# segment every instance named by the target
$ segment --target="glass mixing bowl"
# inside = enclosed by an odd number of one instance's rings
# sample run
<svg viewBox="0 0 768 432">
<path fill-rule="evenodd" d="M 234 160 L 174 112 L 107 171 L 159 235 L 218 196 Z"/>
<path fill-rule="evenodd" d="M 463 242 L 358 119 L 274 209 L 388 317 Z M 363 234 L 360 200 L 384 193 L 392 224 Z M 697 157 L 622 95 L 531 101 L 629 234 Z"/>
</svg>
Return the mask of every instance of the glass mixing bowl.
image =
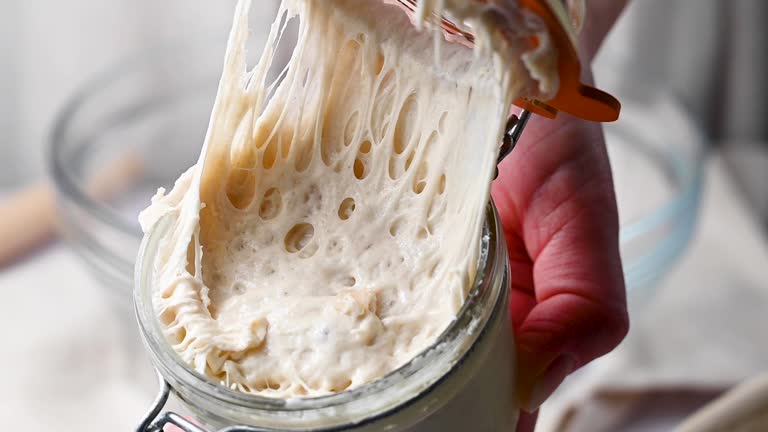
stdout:
<svg viewBox="0 0 768 432">
<path fill-rule="evenodd" d="M 606 142 L 613 172 L 621 225 L 620 244 L 626 284 L 630 301 L 641 302 L 649 298 L 655 285 L 673 266 L 689 242 L 695 226 L 703 180 L 703 163 L 706 150 L 706 139 L 682 105 L 668 93 L 657 87 L 642 84 L 624 76 L 621 84 L 607 87 L 623 103 L 620 121 L 604 125 Z"/>
<path fill-rule="evenodd" d="M 206 129 L 207 119 L 216 89 L 221 53 L 210 49 L 192 50 L 168 49 L 125 62 L 95 80 L 75 95 L 62 111 L 53 131 L 50 164 L 58 195 L 58 205 L 63 233 L 117 303 L 129 309 L 135 257 L 142 237 L 136 216 L 160 186 L 171 186 L 180 173 L 195 162 Z"/>
<path fill-rule="evenodd" d="M 222 68 L 225 40 L 218 43 L 170 46 L 124 61 L 90 82 L 70 99 L 59 115 L 51 137 L 50 167 L 56 188 L 60 230 L 102 286 L 120 333 L 124 370 L 119 371 L 131 378 L 138 388 L 149 395 L 155 392 L 153 372 L 142 347 L 132 308 L 133 267 L 142 235 L 137 219 L 138 212 L 149 204 L 149 199 L 160 186 L 170 187 L 179 174 L 194 163 L 199 152 L 218 82 L 218 71 Z"/>
<path fill-rule="evenodd" d="M 142 235 L 137 220 L 138 212 L 146 206 L 158 187 L 170 188 L 177 177 L 195 162 L 203 141 L 222 65 L 224 40 L 217 43 L 167 47 L 144 53 L 120 64 L 93 81 L 75 95 L 61 112 L 52 135 L 50 164 L 57 191 L 62 232 L 104 287 L 137 352 L 141 352 L 131 307 L 134 263 Z M 643 292 L 668 270 L 689 240 L 700 193 L 702 140 L 679 103 L 664 93 L 635 88 L 614 91 L 624 104 L 621 121 L 606 126 L 607 139 L 614 166 L 622 219 L 621 244 L 628 288 Z M 673 123 L 681 126 L 677 134 L 651 126 Z M 254 41 L 252 46 L 262 46 L 264 41 Z"/>
</svg>

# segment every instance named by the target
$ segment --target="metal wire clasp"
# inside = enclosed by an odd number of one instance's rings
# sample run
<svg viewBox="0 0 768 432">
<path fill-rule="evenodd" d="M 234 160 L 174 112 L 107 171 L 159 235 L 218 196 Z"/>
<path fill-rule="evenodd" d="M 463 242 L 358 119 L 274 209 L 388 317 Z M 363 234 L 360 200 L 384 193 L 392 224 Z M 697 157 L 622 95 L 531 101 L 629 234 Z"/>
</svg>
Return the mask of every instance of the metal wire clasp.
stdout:
<svg viewBox="0 0 768 432">
<path fill-rule="evenodd" d="M 509 155 L 516 145 L 519 140 L 532 112 L 526 110 L 522 110 L 518 116 L 513 114 L 509 118 L 506 125 L 506 131 L 504 135 L 497 160 L 497 164 L 501 162 L 505 157 Z"/>
<path fill-rule="evenodd" d="M 173 425 L 185 432 L 209 432 L 180 415 L 169 411 L 161 414 L 162 409 L 164 408 L 170 395 L 171 388 L 167 381 L 157 372 L 158 381 L 160 389 L 152 405 L 142 421 L 136 429 L 136 432 L 163 432 L 166 425 Z M 256 428 L 244 426 L 231 426 L 220 430 L 217 432 L 275 432 L 275 429 L 270 429 Z"/>
<path fill-rule="evenodd" d="M 508 156 L 515 147 L 520 138 L 525 127 L 531 115 L 531 112 L 526 110 L 521 110 L 519 115 L 512 114 L 509 118 L 506 125 L 506 131 L 503 137 L 497 160 L 497 165 L 505 158 Z M 497 166 L 494 178 L 498 177 L 498 166 Z"/>
</svg>

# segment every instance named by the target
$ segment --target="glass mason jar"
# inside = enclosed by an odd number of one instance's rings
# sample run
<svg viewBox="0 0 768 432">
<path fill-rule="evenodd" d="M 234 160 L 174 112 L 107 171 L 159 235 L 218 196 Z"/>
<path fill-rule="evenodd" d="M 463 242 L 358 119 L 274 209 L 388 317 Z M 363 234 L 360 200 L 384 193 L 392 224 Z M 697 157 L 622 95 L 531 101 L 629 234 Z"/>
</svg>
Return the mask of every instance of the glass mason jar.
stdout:
<svg viewBox="0 0 768 432">
<path fill-rule="evenodd" d="M 161 432 L 166 424 L 173 424 L 188 432 L 205 432 L 219 429 L 223 432 L 322 431 L 411 431 L 415 432 L 470 431 L 513 431 L 519 415 L 519 403 L 515 388 L 515 362 L 513 332 L 508 306 L 510 278 L 508 257 L 502 228 L 492 201 L 488 207 L 486 222 L 480 238 L 481 248 L 473 287 L 455 319 L 433 344 L 400 368 L 377 380 L 333 395 L 289 400 L 261 397 L 235 391 L 213 382 L 184 363 L 164 337 L 151 300 L 154 258 L 160 241 L 168 234 L 171 220 L 161 220 L 143 240 L 136 265 L 134 303 L 142 337 L 159 377 L 161 389 L 155 402 L 138 428 L 138 432 Z M 575 35 L 583 22 L 584 0 L 544 0 Z M 171 412 L 161 413 L 171 392 L 187 408 L 193 420 Z M 444 31 L 474 41 L 471 34 L 457 28 L 448 18 L 441 23 Z M 399 0 L 408 10 L 415 5 L 412 1 Z"/>
<path fill-rule="evenodd" d="M 154 259 L 160 242 L 168 233 L 172 221 L 167 218 L 160 220 L 142 242 L 136 268 L 134 303 L 142 337 L 160 378 L 161 390 L 156 401 L 137 431 L 162 431 L 165 424 L 174 424 L 189 432 L 213 431 L 223 427 L 227 431 L 442 431 L 512 431 L 519 415 L 519 405 L 515 390 L 515 368 L 512 326 L 509 314 L 509 262 L 502 229 L 495 208 L 491 202 L 480 240 L 481 247 L 474 284 L 463 306 L 455 319 L 433 344 L 402 367 L 375 381 L 333 395 L 288 400 L 260 397 L 235 391 L 213 382 L 184 363 L 164 337 L 152 303 Z M 195 424 L 173 412 L 161 413 L 171 391 L 188 410 Z"/>
</svg>

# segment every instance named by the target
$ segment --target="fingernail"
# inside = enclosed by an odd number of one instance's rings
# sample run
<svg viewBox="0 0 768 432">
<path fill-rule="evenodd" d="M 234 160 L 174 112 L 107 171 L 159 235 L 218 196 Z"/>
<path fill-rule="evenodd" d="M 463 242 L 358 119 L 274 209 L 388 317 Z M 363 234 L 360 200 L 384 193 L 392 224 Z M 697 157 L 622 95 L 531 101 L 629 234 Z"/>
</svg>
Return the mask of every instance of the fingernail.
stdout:
<svg viewBox="0 0 768 432">
<path fill-rule="evenodd" d="M 563 381 L 573 370 L 575 366 L 575 359 L 570 355 L 566 354 L 562 354 L 555 359 L 546 370 L 545 372 L 540 375 L 534 383 L 527 401 L 523 401 L 523 408 L 528 412 L 535 412 L 543 403 L 558 387 Z"/>
</svg>

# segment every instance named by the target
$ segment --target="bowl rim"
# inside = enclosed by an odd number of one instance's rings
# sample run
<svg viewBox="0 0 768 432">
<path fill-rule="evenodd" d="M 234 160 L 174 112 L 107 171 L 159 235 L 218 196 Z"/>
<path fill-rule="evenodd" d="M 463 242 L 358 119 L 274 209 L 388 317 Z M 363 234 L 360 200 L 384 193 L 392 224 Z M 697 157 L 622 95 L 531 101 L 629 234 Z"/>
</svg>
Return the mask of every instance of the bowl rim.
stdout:
<svg viewBox="0 0 768 432">
<path fill-rule="evenodd" d="M 108 207 L 90 198 L 87 194 L 77 183 L 72 174 L 66 167 L 63 142 L 67 141 L 67 135 L 71 123 L 84 104 L 112 81 L 112 75 L 131 65 L 133 59 L 124 58 L 106 69 L 77 89 L 73 95 L 69 97 L 55 116 L 53 124 L 48 140 L 49 145 L 48 164 L 55 188 L 63 195 L 74 201 L 76 205 L 106 224 L 119 230 L 129 235 L 135 235 L 135 230 L 123 221 L 111 215 Z"/>
<path fill-rule="evenodd" d="M 74 202 L 79 208 L 106 225 L 140 241 L 142 237 L 141 231 L 136 229 L 136 225 L 127 222 L 118 216 L 118 211 L 102 202 L 92 199 L 77 180 L 75 175 L 67 167 L 66 158 L 63 144 L 69 140 L 68 135 L 74 118 L 91 99 L 98 97 L 100 92 L 122 79 L 147 69 L 153 59 L 161 58 L 165 61 L 183 54 L 183 47 L 194 47 L 198 50 L 201 46 L 212 45 L 221 42 L 209 36 L 180 40 L 170 40 L 149 50 L 135 50 L 126 55 L 95 73 L 81 84 L 67 97 L 54 116 L 51 129 L 46 140 L 48 146 L 46 162 L 55 190 L 64 197 Z M 219 74 L 217 69 L 211 71 L 211 78 L 215 80 Z M 219 67 L 223 62 L 223 56 L 217 63 Z"/>
</svg>

